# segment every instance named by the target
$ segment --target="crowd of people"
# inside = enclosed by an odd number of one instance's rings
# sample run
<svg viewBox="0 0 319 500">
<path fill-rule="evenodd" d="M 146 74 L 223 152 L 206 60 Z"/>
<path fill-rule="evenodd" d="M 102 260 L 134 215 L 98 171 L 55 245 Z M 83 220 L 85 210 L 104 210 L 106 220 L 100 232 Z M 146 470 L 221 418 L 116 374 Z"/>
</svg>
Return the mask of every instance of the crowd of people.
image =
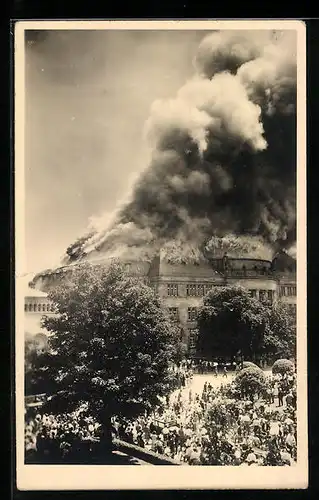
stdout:
<svg viewBox="0 0 319 500">
<path fill-rule="evenodd" d="M 150 416 L 142 416 L 133 422 L 124 422 L 114 418 L 114 432 L 116 437 L 158 453 L 163 454 L 175 460 L 193 465 L 292 465 L 296 460 L 296 383 L 294 375 L 281 377 L 268 377 L 266 397 L 256 401 L 235 399 L 230 398 L 231 384 L 223 384 L 217 388 L 206 382 L 201 394 L 193 394 L 191 388 L 185 396 L 185 390 L 179 390 Z M 276 394 L 279 386 L 283 399 Z"/>
<path fill-rule="evenodd" d="M 192 393 L 191 381 L 196 367 L 186 362 L 175 368 L 180 386 L 168 397 L 163 399 L 162 404 L 151 414 L 145 414 L 132 421 L 113 417 L 112 422 L 112 431 L 113 437 L 165 456 L 178 462 L 193 465 L 293 465 L 296 460 L 296 374 L 268 376 L 266 390 L 261 398 L 252 400 L 233 397 L 234 382 L 222 378 L 222 384 L 213 387 L 207 380 L 199 393 Z M 40 413 L 27 419 L 25 431 L 25 448 L 27 456 L 67 457 L 71 454 L 79 456 L 88 452 L 93 452 L 98 447 L 100 427 L 93 417 L 86 417 L 80 412 L 54 416 Z M 223 367 L 219 373 L 224 374 Z"/>
<path fill-rule="evenodd" d="M 41 457 L 42 461 L 48 460 L 52 461 L 66 458 L 67 460 L 71 456 L 80 458 L 89 454 L 93 454 L 98 447 L 100 426 L 96 420 L 92 417 L 83 417 L 80 412 L 67 413 L 55 415 L 46 413 L 42 414 L 40 412 L 35 415 L 27 416 L 25 430 L 25 451 L 27 460 L 31 461 L 36 457 Z"/>
</svg>

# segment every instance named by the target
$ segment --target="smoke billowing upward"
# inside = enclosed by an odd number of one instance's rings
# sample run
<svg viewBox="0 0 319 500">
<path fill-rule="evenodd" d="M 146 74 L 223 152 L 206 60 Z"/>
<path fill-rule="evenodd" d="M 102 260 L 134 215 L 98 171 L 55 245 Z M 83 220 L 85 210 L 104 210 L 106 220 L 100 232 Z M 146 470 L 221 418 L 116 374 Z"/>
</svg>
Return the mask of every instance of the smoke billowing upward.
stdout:
<svg viewBox="0 0 319 500">
<path fill-rule="evenodd" d="M 233 235 L 248 244 L 249 238 L 256 239 L 275 249 L 291 246 L 295 242 L 296 232 L 296 41 L 293 32 L 225 32 L 212 32 L 201 42 L 194 62 L 195 72 L 193 79 L 185 83 L 173 99 L 153 102 L 150 116 L 146 124 L 146 136 L 152 148 L 152 157 L 149 165 L 143 172 L 133 188 L 130 197 L 112 217 L 94 221 L 87 234 L 68 248 L 64 263 L 101 254 L 150 256 L 159 248 L 172 241 L 193 242 L 200 247 L 214 248 L 214 237 L 220 245 L 221 238 Z"/>
</svg>

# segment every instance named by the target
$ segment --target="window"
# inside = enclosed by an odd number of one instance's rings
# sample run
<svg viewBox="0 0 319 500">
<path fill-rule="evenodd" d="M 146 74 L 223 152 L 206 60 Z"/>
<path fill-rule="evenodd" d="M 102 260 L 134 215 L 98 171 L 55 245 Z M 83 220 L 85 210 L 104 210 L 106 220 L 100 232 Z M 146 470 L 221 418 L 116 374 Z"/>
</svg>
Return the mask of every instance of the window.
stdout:
<svg viewBox="0 0 319 500">
<path fill-rule="evenodd" d="M 195 307 L 188 307 L 188 320 L 191 321 L 196 321 L 197 317 L 197 308 Z"/>
<path fill-rule="evenodd" d="M 198 333 L 197 329 L 191 329 L 189 332 L 189 348 L 190 352 L 195 352 L 196 350 L 197 341 Z"/>
<path fill-rule="evenodd" d="M 53 313 L 54 310 L 54 306 L 55 305 L 51 304 L 51 308 L 50 308 Z"/>
<path fill-rule="evenodd" d="M 167 287 L 168 296 L 178 296 L 178 285 L 176 284 L 168 284 Z"/>
<path fill-rule="evenodd" d="M 29 304 L 29 312 L 33 311 L 32 310 L 32 304 Z"/>
<path fill-rule="evenodd" d="M 296 286 L 281 286 L 280 289 L 280 296 L 296 296 Z"/>
<path fill-rule="evenodd" d="M 188 284 L 190 285 L 186 285 L 186 295 L 189 296 L 196 296 L 196 285 L 194 285 Z"/>
<path fill-rule="evenodd" d="M 29 305 L 25 304 L 24 309 L 26 311 L 28 311 L 28 306 Z"/>
<path fill-rule="evenodd" d="M 38 305 L 34 304 L 33 309 L 34 312 L 38 311 L 37 310 L 37 306 Z"/>
<path fill-rule="evenodd" d="M 126 263 L 124 267 L 124 271 L 127 273 L 129 273 L 131 270 L 131 265 L 130 263 Z"/>
<path fill-rule="evenodd" d="M 41 304 L 38 304 L 38 312 L 41 312 Z"/>
<path fill-rule="evenodd" d="M 296 304 L 288 304 L 288 307 L 290 314 L 293 314 L 291 315 L 296 316 L 296 312 L 297 312 L 296 308 Z"/>
<path fill-rule="evenodd" d="M 287 295 L 290 296 L 296 296 L 296 286 L 288 286 L 287 289 Z"/>
<path fill-rule="evenodd" d="M 48 313 L 50 310 L 50 304 L 47 304 L 46 309 Z"/>
<path fill-rule="evenodd" d="M 42 311 L 45 312 L 46 310 L 46 306 L 44 303 L 42 306 Z"/>
<path fill-rule="evenodd" d="M 257 296 L 257 291 L 254 289 L 250 289 L 249 291 L 250 295 L 252 298 L 256 298 Z"/>
<path fill-rule="evenodd" d="M 178 321 L 179 317 L 178 310 L 178 308 L 174 307 L 170 307 L 169 309 L 168 307 L 169 314 L 172 321 Z"/>
<path fill-rule="evenodd" d="M 259 300 L 261 301 L 265 301 L 266 297 L 266 295 L 267 291 L 265 290 L 259 290 Z"/>
<path fill-rule="evenodd" d="M 198 284 L 187 284 L 186 287 L 186 295 L 189 296 L 203 296 L 211 289 L 212 285 Z"/>
<path fill-rule="evenodd" d="M 267 295 L 268 300 L 271 304 L 273 301 L 274 295 L 274 291 L 272 290 L 268 290 Z"/>
</svg>

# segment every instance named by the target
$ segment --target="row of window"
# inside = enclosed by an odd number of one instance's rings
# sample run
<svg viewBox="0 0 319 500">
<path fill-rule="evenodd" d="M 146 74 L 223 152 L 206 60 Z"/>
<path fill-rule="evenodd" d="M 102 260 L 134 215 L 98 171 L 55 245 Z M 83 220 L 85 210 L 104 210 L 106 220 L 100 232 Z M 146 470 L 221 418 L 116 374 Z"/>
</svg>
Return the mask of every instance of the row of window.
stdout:
<svg viewBox="0 0 319 500">
<path fill-rule="evenodd" d="M 186 287 L 186 296 L 203 296 L 207 294 L 210 289 L 211 291 L 212 285 L 210 284 L 187 284 Z M 259 297 L 260 300 L 267 300 L 272 302 L 275 296 L 275 290 L 261 290 L 251 289 L 249 290 L 251 297 L 255 298 Z M 178 296 L 178 284 L 167 284 L 167 290 L 168 296 Z M 296 287 L 287 287 L 292 288 L 296 289 Z"/>
<path fill-rule="evenodd" d="M 194 353 L 196 351 L 196 347 L 198 334 L 198 330 L 196 329 L 190 329 L 189 332 L 189 349 L 191 353 Z"/>
<path fill-rule="evenodd" d="M 175 321 L 179 321 L 179 311 L 177 307 L 169 307 L 168 309 L 171 320 Z M 188 307 L 188 320 L 191 321 L 196 321 L 197 317 L 198 309 L 197 307 Z"/>
<path fill-rule="evenodd" d="M 53 304 L 25 304 L 24 308 L 25 310 L 25 312 L 51 312 L 55 309 L 54 308 Z"/>
<path fill-rule="evenodd" d="M 203 296 L 207 294 L 210 289 L 211 291 L 212 285 L 210 284 L 190 284 L 186 285 L 186 295 L 189 296 Z"/>
<path fill-rule="evenodd" d="M 271 303 L 272 303 L 275 297 L 275 290 L 265 290 L 261 289 L 261 290 L 254 289 L 250 289 L 249 292 L 252 298 L 259 298 L 260 301 L 267 301 Z"/>
<path fill-rule="evenodd" d="M 280 295 L 283 296 L 296 296 L 296 286 L 281 286 L 280 289 Z"/>
<path fill-rule="evenodd" d="M 186 296 L 205 296 L 212 288 L 213 284 L 186 284 Z M 273 302 L 275 295 L 275 290 L 262 290 L 250 289 L 249 291 L 251 296 L 257 298 L 261 300 L 268 300 L 269 302 Z M 168 296 L 173 296 L 177 297 L 179 295 L 179 291 L 178 284 L 167 284 L 167 292 Z M 295 285 L 290 287 L 281 287 L 280 291 L 281 295 L 296 295 L 296 289 Z M 285 289 L 285 292 L 282 292 L 282 289 Z"/>
<path fill-rule="evenodd" d="M 187 284 L 186 287 L 186 296 L 203 296 L 207 294 L 210 289 L 211 291 L 212 285 L 213 284 Z M 178 284 L 168 284 L 167 287 L 167 292 L 168 296 L 178 296 L 179 294 Z"/>
<path fill-rule="evenodd" d="M 168 296 L 178 296 L 178 285 L 176 284 L 168 284 L 167 287 L 167 292 Z"/>
<path fill-rule="evenodd" d="M 259 300 L 263 301 L 267 301 L 272 303 L 275 295 L 275 290 L 259 290 Z M 188 321 L 196 321 L 198 311 L 198 307 L 188 307 L 187 311 Z M 177 307 L 169 307 L 168 309 L 170 317 L 173 321 L 179 321 L 179 311 Z M 257 297 L 258 290 L 249 290 L 252 297 Z M 290 304 L 292 312 L 296 313 L 296 304 Z"/>
</svg>

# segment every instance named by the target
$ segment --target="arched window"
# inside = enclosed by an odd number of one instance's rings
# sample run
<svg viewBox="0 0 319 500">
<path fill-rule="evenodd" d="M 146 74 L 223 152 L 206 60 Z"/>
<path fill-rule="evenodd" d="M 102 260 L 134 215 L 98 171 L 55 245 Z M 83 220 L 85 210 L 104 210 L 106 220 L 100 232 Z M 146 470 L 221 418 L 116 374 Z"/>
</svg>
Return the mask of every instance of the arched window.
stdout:
<svg viewBox="0 0 319 500">
<path fill-rule="evenodd" d="M 38 312 L 41 312 L 41 304 L 38 304 Z"/>
<path fill-rule="evenodd" d="M 30 313 L 32 310 L 32 304 L 31 305 L 30 303 L 28 308 Z"/>
<path fill-rule="evenodd" d="M 33 306 L 33 311 L 36 312 L 37 310 L 37 306 L 35 303 Z"/>
<path fill-rule="evenodd" d="M 47 304 L 46 309 L 48 313 L 50 310 L 50 304 Z"/>
<path fill-rule="evenodd" d="M 26 311 L 28 311 L 28 306 L 29 305 L 25 304 L 24 309 Z"/>
<path fill-rule="evenodd" d="M 42 306 L 42 312 L 45 312 L 46 310 L 46 306 L 44 303 Z"/>
</svg>

